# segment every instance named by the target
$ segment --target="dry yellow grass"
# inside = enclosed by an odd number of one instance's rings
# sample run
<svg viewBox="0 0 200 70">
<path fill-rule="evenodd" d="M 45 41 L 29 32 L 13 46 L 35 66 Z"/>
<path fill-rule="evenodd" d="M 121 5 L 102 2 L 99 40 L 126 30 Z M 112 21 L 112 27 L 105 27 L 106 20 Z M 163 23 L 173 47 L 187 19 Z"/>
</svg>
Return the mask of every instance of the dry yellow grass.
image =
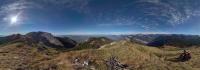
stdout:
<svg viewBox="0 0 200 70">
<path fill-rule="evenodd" d="M 64 53 L 61 53 L 58 57 L 53 60 L 49 61 L 50 62 L 55 62 L 60 70 L 65 70 L 70 68 L 70 70 L 73 69 L 73 65 L 71 62 L 72 59 L 76 57 L 78 57 L 84 60 L 85 58 L 86 57 L 95 62 L 95 63 L 93 66 L 98 70 L 106 70 L 106 64 L 103 62 L 107 59 L 112 56 L 116 56 L 121 63 L 128 64 L 130 69 L 139 70 L 198 70 L 200 67 L 200 53 L 200 48 L 194 48 L 196 47 L 190 48 L 187 49 L 190 50 L 192 54 L 192 58 L 190 61 L 184 62 L 176 62 L 171 60 L 179 56 L 179 52 L 180 53 L 183 51 L 179 48 L 162 48 L 150 47 L 132 43 L 127 41 L 120 41 L 113 44 L 108 44 L 103 46 L 103 48 L 97 49 L 89 49 L 77 51 L 72 51 Z"/>
<path fill-rule="evenodd" d="M 52 49 L 50 49 L 50 48 L 45 51 L 40 51 L 38 48 L 38 47 L 29 46 L 29 45 L 22 43 L 12 43 L 14 44 L 10 44 L 5 46 L 0 47 L 0 70 L 3 68 L 3 70 L 6 68 L 6 70 L 7 70 L 11 69 L 9 70 L 24 69 L 29 68 L 30 66 L 40 62 L 42 61 L 46 61 L 50 59 L 50 58 L 54 56 L 50 55 L 49 54 L 52 53 L 56 53 L 56 51 Z M 47 54 L 48 52 L 48 55 Z"/>
<path fill-rule="evenodd" d="M 175 58 L 179 56 L 183 49 L 174 47 L 167 46 L 164 48 L 159 48 L 146 46 L 133 43 L 132 43 L 128 41 L 119 41 L 117 42 L 116 42 L 102 46 L 102 48 L 98 49 L 88 49 L 76 51 L 72 51 L 61 53 L 60 54 L 53 57 L 53 59 L 47 60 L 34 60 L 38 62 L 31 64 L 30 63 L 30 67 L 34 70 L 35 69 L 42 70 L 46 69 L 59 70 L 74 70 L 75 67 L 72 61 L 74 58 L 78 57 L 83 61 L 87 59 L 89 59 L 93 62 L 92 65 L 94 67 L 98 70 L 104 70 L 108 69 L 106 67 L 105 60 L 109 59 L 111 56 L 115 56 L 118 57 L 118 61 L 119 61 L 124 64 L 128 64 L 130 69 L 139 70 L 200 70 L 200 47 L 196 47 L 184 48 L 191 52 L 192 58 L 190 61 L 184 62 L 180 62 L 174 61 Z M 40 58 L 39 57 L 43 58 L 43 56 L 38 55 L 34 57 Z"/>
</svg>

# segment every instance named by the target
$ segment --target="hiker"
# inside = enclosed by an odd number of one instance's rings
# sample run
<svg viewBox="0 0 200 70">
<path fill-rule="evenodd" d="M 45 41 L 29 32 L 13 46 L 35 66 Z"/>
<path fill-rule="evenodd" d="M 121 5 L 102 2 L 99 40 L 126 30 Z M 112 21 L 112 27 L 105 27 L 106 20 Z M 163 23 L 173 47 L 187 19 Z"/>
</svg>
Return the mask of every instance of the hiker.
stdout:
<svg viewBox="0 0 200 70">
<path fill-rule="evenodd" d="M 182 54 L 181 52 L 181 55 L 179 57 L 180 61 L 187 61 L 191 59 L 191 57 L 190 53 L 185 50 L 184 49 Z"/>
</svg>

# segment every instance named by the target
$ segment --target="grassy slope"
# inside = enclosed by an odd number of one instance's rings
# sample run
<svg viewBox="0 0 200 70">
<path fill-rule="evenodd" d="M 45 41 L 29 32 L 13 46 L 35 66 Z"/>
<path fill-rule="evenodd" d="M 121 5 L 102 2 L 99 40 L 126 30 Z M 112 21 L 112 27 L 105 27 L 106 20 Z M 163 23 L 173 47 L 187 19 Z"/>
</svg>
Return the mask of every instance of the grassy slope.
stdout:
<svg viewBox="0 0 200 70">
<path fill-rule="evenodd" d="M 199 70 L 200 68 L 200 48 L 196 47 L 186 48 L 191 51 L 192 57 L 193 58 L 189 61 L 185 62 L 178 62 L 174 61 L 174 57 L 175 59 L 182 51 L 182 49 L 178 48 L 171 47 L 165 48 L 160 48 L 150 47 L 132 43 L 127 41 L 121 41 L 117 42 L 113 42 L 113 43 L 102 46 L 102 48 L 98 49 L 88 49 L 76 51 L 72 51 L 59 54 L 58 57 L 56 56 L 47 55 L 47 54 L 55 51 L 52 49 L 47 49 L 52 52 L 47 51 L 39 52 L 40 51 L 37 47 L 33 47 L 26 45 L 22 43 L 16 43 L 2 47 L 0 49 L 0 69 L 12 68 L 14 69 L 19 67 L 23 67 L 23 66 L 20 65 L 25 65 L 24 67 L 28 67 L 29 68 L 33 70 L 42 70 L 46 69 L 59 70 L 73 70 L 73 65 L 71 61 L 73 58 L 78 57 L 82 59 L 80 60 L 86 60 L 84 59 L 91 58 L 89 59 L 93 61 L 92 67 L 93 66 L 98 70 L 106 70 L 106 66 L 104 62 L 107 59 L 111 56 L 116 56 L 121 63 L 128 64 L 130 69 L 141 70 Z"/>
<path fill-rule="evenodd" d="M 173 61 L 179 54 L 182 50 L 178 48 L 169 48 L 161 49 L 153 47 L 143 46 L 144 45 L 133 44 L 129 42 L 125 41 L 122 41 L 111 44 L 102 46 L 104 47 L 96 50 L 92 49 L 87 50 L 75 51 L 68 52 L 60 54 L 60 56 L 53 60 L 42 62 L 44 63 L 39 64 L 39 66 L 44 65 L 51 63 L 55 64 L 56 65 L 58 69 L 63 70 L 69 69 L 71 70 L 73 69 L 73 65 L 71 63 L 72 58 L 79 57 L 82 59 L 86 58 L 84 57 L 89 57 L 90 59 L 90 60 L 94 61 L 93 67 L 94 66 L 99 70 L 106 70 L 106 65 L 105 67 L 104 61 L 113 55 L 118 57 L 119 61 L 121 62 L 129 65 L 131 69 L 140 70 L 199 70 L 200 66 L 200 56 L 199 52 L 200 48 L 190 48 L 188 49 L 192 51 L 192 58 L 190 61 L 186 62 L 179 62 Z"/>
<path fill-rule="evenodd" d="M 19 69 L 30 68 L 30 66 L 36 63 L 38 63 L 42 61 L 46 61 L 51 59 L 53 57 L 53 53 L 58 53 L 54 50 L 49 48 L 45 51 L 42 51 L 38 49 L 38 47 L 31 46 L 23 43 L 14 43 L 4 46 L 0 47 L 0 70 L 7 70 L 11 69 L 12 70 Z"/>
</svg>

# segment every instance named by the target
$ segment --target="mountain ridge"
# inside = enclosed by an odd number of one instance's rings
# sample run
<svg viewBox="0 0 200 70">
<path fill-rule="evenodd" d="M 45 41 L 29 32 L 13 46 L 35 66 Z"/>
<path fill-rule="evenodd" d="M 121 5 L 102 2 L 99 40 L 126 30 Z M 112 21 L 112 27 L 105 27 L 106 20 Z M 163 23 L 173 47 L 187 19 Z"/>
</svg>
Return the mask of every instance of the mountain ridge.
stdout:
<svg viewBox="0 0 200 70">
<path fill-rule="evenodd" d="M 66 37 L 61 37 L 63 38 L 59 37 L 56 37 L 51 34 L 51 33 L 44 32 L 38 31 L 40 32 L 31 32 L 24 35 L 19 34 L 15 34 L 3 37 L 0 38 L 0 43 L 4 44 L 2 43 L 16 42 L 21 41 L 19 42 L 24 42 L 29 44 L 36 43 L 34 44 L 39 44 L 39 43 L 43 44 L 47 46 L 56 48 L 58 47 L 67 48 L 71 48 L 76 45 L 76 42 L 71 39 L 70 39 Z"/>
</svg>

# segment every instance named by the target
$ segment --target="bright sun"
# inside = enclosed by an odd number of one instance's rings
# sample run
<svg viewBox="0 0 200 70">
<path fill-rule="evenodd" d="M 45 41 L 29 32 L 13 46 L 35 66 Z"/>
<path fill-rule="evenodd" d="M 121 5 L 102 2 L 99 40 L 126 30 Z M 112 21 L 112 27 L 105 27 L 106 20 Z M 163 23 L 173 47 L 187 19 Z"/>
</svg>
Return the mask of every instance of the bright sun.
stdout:
<svg viewBox="0 0 200 70">
<path fill-rule="evenodd" d="M 11 24 L 13 24 L 17 23 L 18 19 L 18 16 L 13 16 L 10 18 Z"/>
</svg>

